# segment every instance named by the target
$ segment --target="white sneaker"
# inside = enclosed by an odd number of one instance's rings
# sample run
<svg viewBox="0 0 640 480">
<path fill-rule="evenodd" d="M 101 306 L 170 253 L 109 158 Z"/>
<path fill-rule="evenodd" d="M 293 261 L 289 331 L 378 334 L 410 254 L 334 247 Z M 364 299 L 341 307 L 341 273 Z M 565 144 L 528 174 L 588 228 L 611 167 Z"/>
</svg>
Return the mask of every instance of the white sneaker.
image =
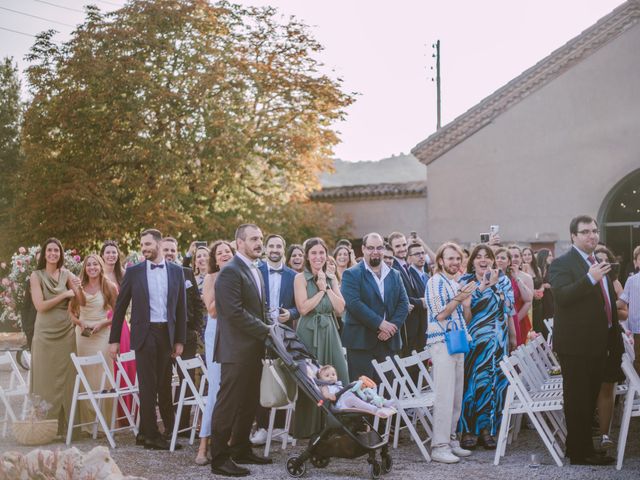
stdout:
<svg viewBox="0 0 640 480">
<path fill-rule="evenodd" d="M 250 438 L 250 442 L 254 445 L 263 445 L 266 443 L 267 437 L 267 430 L 263 428 L 259 428 Z"/>
<path fill-rule="evenodd" d="M 431 455 L 432 461 L 449 464 L 457 463 L 461 460 L 452 453 L 448 446 L 441 447 L 437 447 L 433 449 Z"/>
<path fill-rule="evenodd" d="M 471 455 L 472 451 L 465 449 L 462 448 L 458 440 L 450 441 L 450 445 L 451 451 L 455 456 L 460 457 L 467 457 Z"/>
</svg>

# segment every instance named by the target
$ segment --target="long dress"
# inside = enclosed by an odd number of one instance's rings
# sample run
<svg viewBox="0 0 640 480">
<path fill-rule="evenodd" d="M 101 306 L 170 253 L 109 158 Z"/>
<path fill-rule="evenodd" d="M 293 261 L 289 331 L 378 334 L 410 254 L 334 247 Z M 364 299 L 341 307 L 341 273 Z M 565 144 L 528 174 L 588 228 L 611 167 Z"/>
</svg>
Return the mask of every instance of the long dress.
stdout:
<svg viewBox="0 0 640 480">
<path fill-rule="evenodd" d="M 333 307 L 326 293 L 319 304 L 309 313 L 299 318 L 296 332 L 299 338 L 309 351 L 318 361 L 321 366 L 329 364 L 335 367 L 339 380 L 346 386 L 349 382 L 347 364 L 340 339 Z M 323 421 L 320 409 L 306 396 L 302 394 L 298 396 L 293 427 L 293 434 L 295 438 L 307 438 L 321 430 Z M 311 272 L 305 270 L 304 275 L 307 282 L 307 298 L 311 298 L 319 291 Z"/>
<path fill-rule="evenodd" d="M 102 352 L 113 376 L 113 363 L 109 359 L 109 343 L 110 327 L 104 327 L 89 337 L 82 336 L 82 327 L 76 326 L 76 336 L 77 352 L 79 356 L 90 356 Z M 94 295 L 85 292 L 86 306 L 80 308 L 79 320 L 91 328 L 107 319 L 107 311 L 104 307 L 104 296 L 100 290 Z M 82 368 L 93 391 L 101 388 L 111 388 L 108 383 L 103 386 L 101 384 L 104 369 L 100 366 L 92 366 Z M 80 401 L 79 405 L 80 421 L 86 423 L 95 421 L 95 411 L 89 401 Z M 109 399 L 102 401 L 101 412 L 108 424 L 112 416 L 113 401 Z M 92 433 L 92 425 L 85 425 L 82 429 Z"/>
<path fill-rule="evenodd" d="M 39 396 L 51 405 L 47 415 L 48 419 L 60 419 L 59 431 L 63 425 L 70 410 L 75 379 L 75 370 L 70 355 L 76 352 L 76 343 L 73 324 L 67 310 L 69 300 L 63 300 L 48 311 L 37 313 L 32 348 L 32 359 L 30 392 Z M 44 300 L 49 300 L 67 291 L 68 270 L 61 270 L 57 281 L 44 270 L 36 270 L 33 274 L 37 276 L 42 290 Z"/>
<path fill-rule="evenodd" d="M 518 313 L 524 304 L 519 286 L 517 280 L 512 277 L 510 280 L 514 296 L 515 309 L 514 310 L 514 325 L 516 326 L 517 338 L 517 344 L 518 346 L 526 344 L 528 335 L 531 329 L 531 323 L 528 314 L 518 321 Z"/>
<path fill-rule="evenodd" d="M 213 361 L 215 345 L 215 339 L 217 327 L 217 319 L 208 315 L 204 336 L 205 340 L 205 359 L 207 367 L 207 377 L 208 385 L 207 400 L 204 414 L 202 418 L 200 433 L 200 438 L 205 438 L 211 436 L 213 412 L 215 407 L 218 392 L 220 388 L 221 372 L 221 365 Z"/>
<path fill-rule="evenodd" d="M 513 313 L 513 292 L 509 278 L 501 274 L 496 285 L 481 292 L 477 289 L 472 296 L 471 306 L 472 318 L 468 326 L 468 331 L 472 338 L 473 345 L 469 353 L 465 354 L 465 382 L 460 421 L 460 431 L 478 435 L 482 429 L 488 429 L 491 435 L 495 435 L 500 426 L 506 393 L 507 381 L 498 364 L 508 352 L 508 319 Z M 471 281 L 477 281 L 474 272 L 461 277 L 460 283 L 465 284 Z"/>
</svg>

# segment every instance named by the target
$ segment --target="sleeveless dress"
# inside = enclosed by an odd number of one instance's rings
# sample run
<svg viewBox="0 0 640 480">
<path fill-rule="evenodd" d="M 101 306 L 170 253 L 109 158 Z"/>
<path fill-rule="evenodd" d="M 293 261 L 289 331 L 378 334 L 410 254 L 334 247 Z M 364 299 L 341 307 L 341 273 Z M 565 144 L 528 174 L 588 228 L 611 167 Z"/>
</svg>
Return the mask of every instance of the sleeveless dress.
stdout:
<svg viewBox="0 0 640 480">
<path fill-rule="evenodd" d="M 76 343 L 73 325 L 67 310 L 69 300 L 65 299 L 49 310 L 37 313 L 32 348 L 32 360 L 30 392 L 41 397 L 52 405 L 46 417 L 50 419 L 61 419 L 60 430 L 70 411 L 76 372 L 69 354 L 76 352 Z M 42 290 L 44 300 L 49 300 L 67 291 L 68 270 L 61 270 L 57 281 L 44 270 L 37 270 L 32 274 L 36 275 Z"/>
<path fill-rule="evenodd" d="M 320 365 L 333 365 L 341 382 L 345 385 L 349 383 L 347 364 L 340 339 L 333 307 L 326 293 L 319 304 L 308 314 L 300 317 L 296 331 L 300 340 L 317 360 Z M 322 420 L 321 411 L 316 405 L 304 395 L 299 395 L 296 405 L 293 432 L 294 438 L 307 438 L 314 433 L 319 432 L 322 427 Z M 319 291 L 311 272 L 304 270 L 304 276 L 307 282 L 307 298 L 311 298 Z M 330 279 L 326 280 L 330 283 Z"/>
<path fill-rule="evenodd" d="M 482 429 L 488 429 L 491 435 L 495 435 L 500 426 L 506 393 L 507 380 L 498 364 L 508 352 L 508 318 L 513 315 L 514 298 L 509 278 L 501 273 L 496 285 L 481 292 L 477 290 L 473 293 L 471 302 L 472 318 L 468 326 L 468 331 L 473 341 L 473 346 L 465 356 L 465 381 L 460 420 L 460 431 L 478 435 Z M 471 281 L 478 283 L 474 272 L 463 276 L 459 281 L 463 285 Z"/>
<path fill-rule="evenodd" d="M 518 313 L 524 303 L 522 299 L 521 292 L 516 279 L 510 277 L 515 303 L 514 324 L 516 328 L 517 340 L 517 345 L 519 346 L 527 343 L 527 338 L 532 326 L 528 314 L 518 321 Z"/>
<path fill-rule="evenodd" d="M 217 395 L 220 388 L 221 372 L 221 365 L 213 361 L 215 346 L 215 341 L 217 326 L 217 319 L 208 315 L 207 321 L 204 333 L 205 347 L 205 358 L 207 369 L 207 378 L 208 384 L 207 399 L 205 408 L 205 412 L 202 419 L 199 437 L 204 438 L 211 436 L 213 413 L 217 399 Z"/>
<path fill-rule="evenodd" d="M 89 356 L 102 352 L 113 376 L 114 365 L 109 356 L 109 343 L 110 327 L 104 327 L 89 337 L 81 336 L 83 328 L 77 325 L 75 331 L 78 356 Z M 100 290 L 94 295 L 85 292 L 86 306 L 80 307 L 79 320 L 91 328 L 106 320 L 108 311 L 104 309 L 104 296 Z M 103 369 L 100 365 L 82 368 L 93 390 L 99 390 L 101 385 Z M 82 401 L 78 403 L 81 423 L 94 422 L 96 417 L 93 407 L 89 401 Z M 111 419 L 113 404 L 111 399 L 103 400 L 101 408 L 102 414 L 108 423 Z M 82 429 L 88 432 L 92 432 L 92 425 L 85 425 Z M 107 383 L 104 388 L 109 388 Z"/>
</svg>

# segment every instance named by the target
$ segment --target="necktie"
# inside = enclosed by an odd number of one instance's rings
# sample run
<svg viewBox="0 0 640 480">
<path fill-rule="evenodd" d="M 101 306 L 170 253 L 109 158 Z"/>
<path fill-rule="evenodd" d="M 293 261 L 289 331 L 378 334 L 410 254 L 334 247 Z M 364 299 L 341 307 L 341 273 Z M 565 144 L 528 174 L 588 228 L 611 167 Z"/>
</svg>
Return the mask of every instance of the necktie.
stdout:
<svg viewBox="0 0 640 480">
<path fill-rule="evenodd" d="M 283 272 L 283 268 L 279 268 L 281 269 L 269 269 L 269 273 L 271 274 L 272 273 L 282 274 Z"/>
<path fill-rule="evenodd" d="M 409 280 L 409 282 L 413 290 L 416 290 L 416 286 L 412 275 L 411 274 L 410 269 L 410 265 L 407 263 L 406 262 L 403 266 L 405 270 Z"/>
<path fill-rule="evenodd" d="M 162 268 L 160 269 L 164 268 L 164 264 L 153 264 L 152 262 L 151 266 L 151 270 L 153 270 L 157 268 Z"/>
<path fill-rule="evenodd" d="M 602 278 L 599 283 L 604 298 L 605 306 L 605 312 L 607 316 L 609 328 L 612 326 L 612 310 L 609 296 L 604 285 L 605 277 Z M 587 258 L 591 265 L 594 265 L 596 262 L 595 258 L 592 254 Z"/>
</svg>

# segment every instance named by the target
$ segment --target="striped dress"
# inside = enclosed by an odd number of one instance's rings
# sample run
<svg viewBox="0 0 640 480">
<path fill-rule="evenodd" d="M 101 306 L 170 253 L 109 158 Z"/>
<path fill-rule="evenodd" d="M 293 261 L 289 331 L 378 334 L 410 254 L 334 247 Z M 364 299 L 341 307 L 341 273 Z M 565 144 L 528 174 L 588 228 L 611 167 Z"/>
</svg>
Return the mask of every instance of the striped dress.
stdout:
<svg viewBox="0 0 640 480">
<path fill-rule="evenodd" d="M 477 290 L 473 293 L 471 302 L 472 318 L 467 328 L 473 340 L 471 351 L 465 355 L 465 383 L 459 428 L 463 432 L 479 435 L 481 430 L 487 429 L 491 435 L 495 435 L 500 426 L 506 391 L 507 381 L 498 364 L 509 351 L 508 333 L 508 319 L 513 311 L 514 297 L 509 278 L 501 273 L 497 284 L 481 292 Z M 474 273 L 463 276 L 459 281 L 462 286 L 470 281 L 477 281 Z"/>
</svg>

